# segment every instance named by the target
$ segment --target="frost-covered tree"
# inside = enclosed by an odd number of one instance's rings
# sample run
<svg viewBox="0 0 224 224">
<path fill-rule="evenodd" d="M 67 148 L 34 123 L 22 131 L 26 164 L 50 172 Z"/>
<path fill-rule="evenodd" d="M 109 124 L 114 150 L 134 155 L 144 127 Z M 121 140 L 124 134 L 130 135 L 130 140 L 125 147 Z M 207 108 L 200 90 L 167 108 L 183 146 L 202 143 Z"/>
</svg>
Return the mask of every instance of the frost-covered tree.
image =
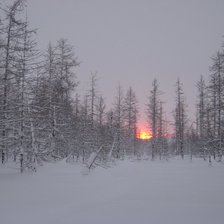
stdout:
<svg viewBox="0 0 224 224">
<path fill-rule="evenodd" d="M 18 66 L 17 69 L 19 77 L 18 82 L 18 87 L 17 107 L 20 112 L 17 119 L 18 135 L 19 143 L 20 165 L 21 173 L 24 168 L 31 165 L 31 166 L 35 165 L 37 153 L 37 149 L 35 139 L 35 133 L 32 115 L 33 107 L 32 109 L 31 103 L 33 99 L 33 82 L 35 82 L 35 78 L 34 74 L 36 69 L 39 64 L 37 60 L 39 56 L 38 52 L 36 48 L 36 43 L 34 39 L 35 31 L 28 29 L 28 23 L 27 18 L 24 23 L 22 39 L 22 44 L 20 53 Z M 24 156 L 26 153 L 26 159 Z"/>
<path fill-rule="evenodd" d="M 129 152 L 132 148 L 133 153 L 135 153 L 136 140 L 137 130 L 137 118 L 138 112 L 137 99 L 135 93 L 132 88 L 133 87 L 129 87 L 129 88 L 124 99 L 124 121 L 125 129 L 127 137 L 128 144 L 127 145 Z M 129 153 L 130 155 L 130 152 Z"/>
<path fill-rule="evenodd" d="M 176 152 L 179 156 L 180 154 L 183 159 L 184 157 L 184 146 L 186 122 L 185 104 L 184 99 L 184 95 L 182 85 L 180 82 L 179 77 L 176 83 L 176 99 L 175 118 L 175 132 L 176 148 Z"/>
<path fill-rule="evenodd" d="M 95 111 L 96 109 L 97 92 L 97 78 L 96 74 L 91 74 L 90 90 L 89 90 L 90 106 L 91 111 L 90 112 L 91 125 L 92 129 L 94 125 L 94 120 L 96 113 Z"/>
<path fill-rule="evenodd" d="M 124 150 L 124 138 L 123 134 L 124 122 L 124 101 L 123 90 L 121 86 L 119 85 L 117 89 L 117 93 L 115 97 L 114 110 L 114 136 L 115 134 L 114 138 L 116 143 L 116 150 L 114 150 L 115 154 L 115 157 L 120 158 L 120 157 L 124 157 L 125 153 Z"/>
<path fill-rule="evenodd" d="M 96 105 L 96 115 L 97 119 L 96 119 L 99 130 L 101 131 L 101 130 L 103 126 L 105 115 L 105 111 L 106 107 L 104 98 L 102 97 L 104 96 L 100 96 L 98 99 L 98 101 Z"/>
<path fill-rule="evenodd" d="M 197 113 L 197 117 L 196 122 L 197 126 L 198 144 L 200 148 L 202 151 L 204 159 L 205 159 L 206 147 L 206 143 L 208 140 L 208 135 L 206 129 L 206 112 L 207 98 L 207 94 L 206 85 L 203 76 L 201 76 L 201 77 L 197 84 L 198 94 Z"/>
<path fill-rule="evenodd" d="M 13 140 L 12 135 L 14 123 L 13 113 L 15 109 L 16 98 L 18 95 L 18 84 L 19 76 L 17 68 L 18 64 L 20 64 L 20 57 L 17 55 L 20 54 L 22 50 L 22 46 L 24 30 L 25 23 L 21 18 L 21 13 L 23 12 L 25 5 L 25 0 L 16 0 L 10 5 L 4 7 L 1 11 L 3 14 L 2 18 L 1 35 L 1 72 L 0 76 L 1 80 L 1 136 L 1 153 L 2 163 L 4 163 L 9 156 L 10 152 L 9 149 L 9 145 Z"/>
<path fill-rule="evenodd" d="M 158 129 L 157 144 L 159 156 L 160 159 L 162 159 L 162 156 L 168 156 L 168 147 L 167 136 L 167 132 L 166 127 L 167 129 L 167 123 L 164 117 L 163 103 L 160 100 L 160 103 L 158 113 Z"/>
<path fill-rule="evenodd" d="M 224 114 L 224 106 L 223 108 L 224 102 L 224 56 L 223 52 L 217 52 L 216 56 L 212 58 L 212 64 L 210 67 L 211 74 L 208 88 L 209 94 L 209 116 L 211 116 L 210 121 L 212 128 L 211 135 L 212 133 L 212 137 L 213 153 L 215 159 L 216 157 L 216 152 L 218 156 L 218 161 L 222 161 L 223 147 L 223 136 L 224 132 L 223 128 L 224 118 L 223 112 Z"/>
<path fill-rule="evenodd" d="M 147 115 L 150 129 L 151 129 L 152 136 L 151 140 L 152 146 L 151 152 L 152 160 L 154 159 L 158 149 L 157 140 L 158 136 L 159 120 L 159 115 L 160 99 L 160 95 L 161 93 L 159 89 L 159 85 L 156 78 L 155 80 L 154 78 L 152 85 L 152 90 L 150 91 L 150 95 L 148 99 L 147 110 Z"/>
<path fill-rule="evenodd" d="M 4 20 L 1 34 L 3 37 L 1 53 L 2 70 L 0 75 L 2 84 L 1 93 L 1 133 L 2 143 L 1 152 L 2 162 L 4 163 L 6 159 L 13 155 L 15 162 L 19 154 L 20 160 L 20 169 L 23 173 L 24 168 L 32 166 L 35 159 L 36 152 L 34 128 L 33 127 L 32 112 L 31 101 L 32 103 L 33 84 L 35 81 L 34 73 L 38 65 L 37 60 L 38 56 L 38 52 L 36 49 L 35 34 L 35 30 L 31 30 L 29 27 L 28 20 L 25 14 L 26 5 L 24 0 L 17 0 L 12 3 L 12 5 L 6 6 L 3 12 L 5 17 Z"/>
<path fill-rule="evenodd" d="M 74 71 L 75 67 L 79 65 L 74 54 L 72 46 L 64 39 L 60 39 L 55 46 L 49 45 L 44 57 L 44 63 L 41 69 L 38 83 L 36 87 L 36 94 L 33 103 L 36 107 L 36 111 L 35 122 L 39 131 L 38 132 L 38 139 L 41 139 L 39 146 L 42 152 L 49 156 L 53 156 L 55 158 L 67 157 L 72 151 L 72 143 L 74 127 L 73 102 L 72 94 L 77 84 L 76 77 Z"/>
</svg>

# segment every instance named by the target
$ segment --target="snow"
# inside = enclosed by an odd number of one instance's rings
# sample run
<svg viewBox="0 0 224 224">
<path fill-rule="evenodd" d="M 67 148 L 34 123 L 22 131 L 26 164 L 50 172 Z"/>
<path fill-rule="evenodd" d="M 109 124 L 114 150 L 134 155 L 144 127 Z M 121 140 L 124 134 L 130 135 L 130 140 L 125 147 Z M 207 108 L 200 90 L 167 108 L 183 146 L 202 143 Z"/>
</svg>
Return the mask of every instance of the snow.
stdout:
<svg viewBox="0 0 224 224">
<path fill-rule="evenodd" d="M 138 223 L 143 224 L 214 224 L 220 224 L 224 223 L 224 165 L 221 163 L 214 163 L 212 167 L 209 167 L 207 162 L 198 159 L 191 162 L 187 159 L 183 161 L 178 159 L 173 159 L 168 161 L 121 161 L 115 166 L 111 168 L 105 169 L 99 167 L 90 171 L 88 175 L 82 175 L 82 167 L 77 164 L 68 164 L 63 161 L 52 164 L 46 164 L 38 169 L 37 173 L 28 173 L 20 174 L 18 170 L 5 166 L 0 166 L 0 223 L 3 224 L 74 224 L 122 224 L 134 224 Z"/>
</svg>

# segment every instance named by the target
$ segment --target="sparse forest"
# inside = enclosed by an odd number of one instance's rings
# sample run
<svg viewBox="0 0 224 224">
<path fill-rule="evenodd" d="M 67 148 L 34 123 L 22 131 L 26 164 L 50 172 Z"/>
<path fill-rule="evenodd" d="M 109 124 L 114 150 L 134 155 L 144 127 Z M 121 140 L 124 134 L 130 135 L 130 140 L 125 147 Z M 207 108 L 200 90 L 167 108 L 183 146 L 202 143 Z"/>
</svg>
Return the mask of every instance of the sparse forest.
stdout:
<svg viewBox="0 0 224 224">
<path fill-rule="evenodd" d="M 10 5 L 0 5 L 0 156 L 2 164 L 16 163 L 21 172 L 29 170 L 36 171 L 43 162 L 49 161 L 56 161 L 64 159 L 71 163 L 76 161 L 87 165 L 88 169 L 98 166 L 106 167 L 108 162 L 130 158 L 142 159 L 146 157 L 155 160 L 167 159 L 173 156 L 180 156 L 183 160 L 186 155 L 191 157 L 199 157 L 211 164 L 213 160 L 222 161 L 224 142 L 224 46 L 220 47 L 208 66 L 210 73 L 208 83 L 202 75 L 193 88 L 197 88 L 198 93 L 194 119 L 187 117 L 187 106 L 183 83 L 179 79 L 172 81 L 177 84 L 173 90 L 176 94 L 175 105 L 173 109 L 173 119 L 170 123 L 166 119 L 166 113 L 163 106 L 163 93 L 156 78 L 148 90 L 149 94 L 145 108 L 148 125 L 151 131 L 151 137 L 148 141 L 137 138 L 139 110 L 137 95 L 131 86 L 125 91 L 122 86 L 118 86 L 114 98 L 114 104 L 106 108 L 105 98 L 99 93 L 98 78 L 95 73 L 90 75 L 90 85 L 84 96 L 79 93 L 77 89 L 79 82 L 76 76 L 76 66 L 86 66 L 80 63 L 78 57 L 67 39 L 59 39 L 56 44 L 50 44 L 44 53 L 38 50 L 36 39 L 37 31 L 29 26 L 29 19 L 26 15 L 27 5 L 26 0 L 16 0 Z"/>
<path fill-rule="evenodd" d="M 130 0 L 107 1 L 103 0 L 0 0 L 0 224 L 179 224 L 220 224 L 224 223 L 224 65 L 223 13 L 224 1 Z"/>
</svg>

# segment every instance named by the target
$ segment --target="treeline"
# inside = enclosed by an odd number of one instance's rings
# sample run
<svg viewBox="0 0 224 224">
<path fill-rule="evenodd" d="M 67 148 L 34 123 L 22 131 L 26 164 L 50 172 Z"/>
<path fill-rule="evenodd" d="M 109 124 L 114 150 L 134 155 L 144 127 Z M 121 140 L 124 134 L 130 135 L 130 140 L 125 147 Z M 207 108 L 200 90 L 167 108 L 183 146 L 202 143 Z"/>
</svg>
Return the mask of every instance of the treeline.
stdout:
<svg viewBox="0 0 224 224">
<path fill-rule="evenodd" d="M 201 148 L 203 150 L 203 154 L 209 154 L 209 159 L 211 162 L 211 157 L 220 161 L 222 160 L 224 141 L 224 47 L 222 46 L 220 50 L 212 58 L 212 63 L 210 67 L 210 75 L 208 83 L 205 83 L 204 79 L 202 76 L 197 84 L 198 92 L 197 114 L 196 123 L 197 130 L 196 128 L 197 137 L 194 142 L 197 142 L 198 148 Z"/>
<path fill-rule="evenodd" d="M 137 100 L 133 89 L 129 88 L 125 96 L 123 96 L 122 88 L 118 87 L 114 108 L 108 112 L 105 111 L 104 97 L 97 94 L 97 78 L 95 74 L 91 75 L 91 84 L 87 94 L 81 99 L 77 92 L 77 88 L 78 82 L 74 72 L 79 63 L 73 51 L 73 47 L 64 39 L 60 39 L 55 46 L 50 44 L 45 52 L 40 54 L 37 47 L 35 40 L 36 31 L 31 29 L 25 14 L 26 5 L 26 1 L 22 0 L 16 0 L 12 5 L 6 6 L 1 6 L 0 43 L 0 116 L 1 162 L 4 163 L 10 159 L 12 159 L 20 164 L 21 173 L 26 168 L 35 168 L 37 164 L 44 160 L 55 160 L 63 158 L 82 160 L 84 163 L 94 151 L 98 153 L 100 148 L 100 160 L 105 161 L 111 158 L 121 158 L 128 154 L 136 153 L 135 149 L 137 116 Z"/>
<path fill-rule="evenodd" d="M 72 47 L 66 39 L 59 39 L 55 45 L 50 44 L 44 53 L 39 51 L 35 40 L 36 30 L 31 29 L 25 12 L 27 7 L 25 0 L 16 0 L 10 5 L 0 5 L 0 116 L 0 157 L 3 165 L 8 161 L 13 161 L 19 165 L 21 173 L 26 169 L 36 170 L 37 164 L 43 161 L 53 161 L 65 158 L 69 161 L 76 160 L 88 164 L 89 168 L 96 164 L 104 164 L 112 159 L 122 159 L 126 156 L 141 158 L 144 154 L 151 154 L 152 159 L 167 157 L 172 154 L 179 154 L 183 158 L 185 154 L 208 156 L 211 161 L 211 155 L 221 161 L 223 143 L 223 93 L 224 89 L 223 76 L 223 48 L 212 61 L 210 82 L 206 85 L 202 77 L 198 84 L 199 100 L 197 107 L 197 120 L 190 125 L 186 115 L 186 105 L 182 85 L 178 79 L 176 86 L 176 107 L 174 111 L 174 134 L 172 139 L 167 128 L 168 124 L 165 118 L 158 81 L 154 79 L 147 105 L 147 111 L 148 123 L 151 128 L 152 137 L 150 141 L 142 141 L 137 138 L 138 104 L 136 94 L 130 86 L 124 94 L 122 87 L 118 87 L 112 108 L 106 110 L 104 99 L 99 93 L 97 86 L 97 76 L 93 73 L 90 78 L 90 85 L 85 96 L 80 96 L 77 91 L 78 81 L 75 74 L 76 67 L 80 65 Z"/>
<path fill-rule="evenodd" d="M 182 84 L 178 78 L 176 85 L 176 105 L 173 114 L 174 119 L 171 125 L 173 128 L 173 135 L 169 145 L 167 146 L 166 130 L 164 129 L 167 125 L 163 115 L 163 102 L 161 99 L 161 92 L 156 78 L 153 82 L 152 89 L 147 108 L 148 118 L 152 133 L 151 148 L 152 159 L 157 155 L 161 157 L 161 153 L 167 153 L 167 147 L 170 148 L 168 154 L 179 155 L 184 159 L 184 155 L 190 155 L 191 160 L 193 156 L 199 156 L 205 159 L 206 161 L 207 157 L 209 162 L 211 165 L 212 159 L 221 162 L 222 160 L 224 145 L 224 46 L 221 46 L 220 50 L 212 58 L 212 62 L 209 68 L 209 75 L 207 83 L 205 81 L 202 75 L 196 85 L 197 91 L 196 114 L 195 119 L 191 120 L 187 117 L 187 106 Z"/>
</svg>

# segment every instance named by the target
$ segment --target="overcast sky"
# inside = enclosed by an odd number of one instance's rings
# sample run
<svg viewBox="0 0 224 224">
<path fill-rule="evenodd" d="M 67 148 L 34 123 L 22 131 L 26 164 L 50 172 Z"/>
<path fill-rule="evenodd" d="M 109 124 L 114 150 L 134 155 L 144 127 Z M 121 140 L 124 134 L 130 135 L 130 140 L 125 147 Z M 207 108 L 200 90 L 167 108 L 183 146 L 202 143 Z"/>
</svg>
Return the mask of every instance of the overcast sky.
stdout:
<svg viewBox="0 0 224 224">
<path fill-rule="evenodd" d="M 60 37 L 67 38 L 74 47 L 76 54 L 81 62 L 81 66 L 77 70 L 77 76 L 81 82 L 80 89 L 84 89 L 87 85 L 91 72 L 98 71 L 99 83 L 99 89 L 105 97 L 109 109 L 119 83 L 126 89 L 131 85 L 138 96 L 143 122 L 145 106 L 153 78 L 157 78 L 164 93 L 162 97 L 166 103 L 165 107 L 169 118 L 174 105 L 175 91 L 174 86 L 178 76 L 182 82 L 188 105 L 189 114 L 193 114 L 196 98 L 196 90 L 195 85 L 200 76 L 209 74 L 208 67 L 211 63 L 211 57 L 220 48 L 224 31 L 224 0 L 218 0 L 97 0 L 28 0 L 29 6 L 29 18 L 32 28 L 38 28 L 38 38 L 41 49 L 45 49 L 50 41 L 54 44 Z"/>
</svg>

